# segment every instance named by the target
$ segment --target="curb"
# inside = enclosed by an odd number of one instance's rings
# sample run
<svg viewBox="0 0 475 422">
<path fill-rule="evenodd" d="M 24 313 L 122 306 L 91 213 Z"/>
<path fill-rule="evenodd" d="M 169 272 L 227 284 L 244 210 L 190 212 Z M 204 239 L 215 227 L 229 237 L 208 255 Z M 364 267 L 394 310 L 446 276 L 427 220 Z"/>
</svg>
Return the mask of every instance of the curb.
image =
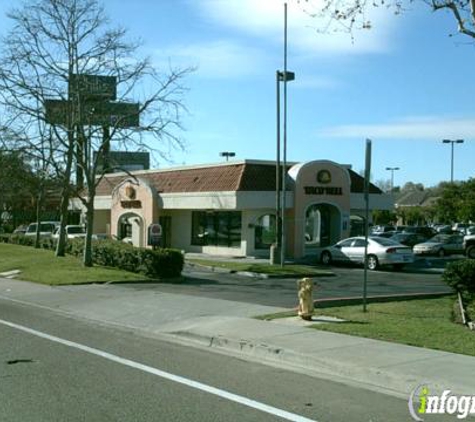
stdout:
<svg viewBox="0 0 475 422">
<path fill-rule="evenodd" d="M 437 292 L 435 293 L 407 293 L 387 295 L 370 296 L 366 298 L 367 303 L 380 303 L 411 300 L 420 300 L 454 295 L 454 292 Z M 351 305 L 359 305 L 364 303 L 362 297 L 343 297 L 341 298 L 326 298 L 313 300 L 315 307 L 320 308 Z"/>
<path fill-rule="evenodd" d="M 397 397 L 407 399 L 415 386 L 420 383 L 420 379 L 406 374 L 400 375 L 390 368 L 357 367 L 354 363 L 348 363 L 328 358 L 317 358 L 313 355 L 303 353 L 266 343 L 244 339 L 231 338 L 220 335 L 216 336 L 193 333 L 184 331 L 164 334 L 184 343 L 190 343 L 200 347 L 211 348 L 223 353 L 229 353 L 235 356 L 269 364 L 300 371 L 309 372 L 316 376 L 342 383 L 358 386 L 374 391 L 380 392 Z M 429 380 L 432 387 L 441 388 L 444 386 L 439 380 Z"/>
<path fill-rule="evenodd" d="M 336 275 L 333 272 L 329 271 L 327 273 L 311 274 L 310 273 L 306 274 L 305 273 L 301 274 L 275 274 L 259 273 L 248 271 L 244 271 L 234 270 L 217 266 L 211 266 L 197 263 L 193 263 L 187 262 L 186 264 L 191 267 L 195 267 L 204 268 L 214 272 L 220 273 L 233 274 L 245 277 L 264 279 L 295 279 L 307 277 L 311 278 L 328 277 L 332 277 Z"/>
</svg>

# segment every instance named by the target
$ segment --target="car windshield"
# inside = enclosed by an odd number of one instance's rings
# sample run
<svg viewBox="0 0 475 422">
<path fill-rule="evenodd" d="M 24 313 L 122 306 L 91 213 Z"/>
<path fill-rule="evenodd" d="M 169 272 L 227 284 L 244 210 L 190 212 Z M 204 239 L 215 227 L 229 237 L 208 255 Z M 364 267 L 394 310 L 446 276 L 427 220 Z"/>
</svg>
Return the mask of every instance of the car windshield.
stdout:
<svg viewBox="0 0 475 422">
<path fill-rule="evenodd" d="M 370 239 L 374 242 L 379 244 L 383 246 L 391 246 L 398 245 L 399 243 L 393 240 L 387 238 L 383 238 L 377 237 L 378 238 L 373 237 Z"/>
<path fill-rule="evenodd" d="M 40 232 L 53 232 L 55 228 L 55 226 L 53 224 L 49 223 L 40 223 Z"/>
<path fill-rule="evenodd" d="M 85 232 L 83 227 L 81 226 L 71 226 L 73 227 L 68 227 L 68 230 L 67 230 L 69 234 L 81 234 Z"/>
<path fill-rule="evenodd" d="M 440 235 L 437 235 L 428 240 L 428 242 L 443 243 L 447 243 L 452 238 L 448 235 L 444 235 L 438 234 Z"/>
<path fill-rule="evenodd" d="M 37 225 L 35 224 L 30 224 L 28 227 L 26 232 L 28 233 L 32 233 L 36 232 Z"/>
</svg>

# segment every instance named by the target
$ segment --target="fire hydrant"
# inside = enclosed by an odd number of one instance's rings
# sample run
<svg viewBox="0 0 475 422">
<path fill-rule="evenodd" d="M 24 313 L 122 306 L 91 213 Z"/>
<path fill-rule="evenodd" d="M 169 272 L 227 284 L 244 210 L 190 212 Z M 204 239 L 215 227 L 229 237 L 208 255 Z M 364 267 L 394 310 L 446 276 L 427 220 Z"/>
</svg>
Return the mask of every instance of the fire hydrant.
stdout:
<svg viewBox="0 0 475 422">
<path fill-rule="evenodd" d="M 313 282 L 311 278 L 304 278 L 297 281 L 298 289 L 299 306 L 298 307 L 298 315 L 303 319 L 309 321 L 312 319 L 313 311 L 314 310 L 313 299 L 312 292 L 313 294 Z"/>
</svg>

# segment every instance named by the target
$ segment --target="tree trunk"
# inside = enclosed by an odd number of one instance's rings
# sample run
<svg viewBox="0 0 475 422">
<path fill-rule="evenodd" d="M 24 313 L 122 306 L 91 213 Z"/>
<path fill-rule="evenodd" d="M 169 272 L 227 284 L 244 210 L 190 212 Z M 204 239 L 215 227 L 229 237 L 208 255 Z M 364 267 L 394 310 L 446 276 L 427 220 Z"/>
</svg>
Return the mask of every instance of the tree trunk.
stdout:
<svg viewBox="0 0 475 422">
<path fill-rule="evenodd" d="M 86 267 L 93 267 L 92 246 L 92 239 L 94 219 L 94 205 L 93 199 L 89 198 L 86 208 L 86 234 L 84 251 L 83 264 Z"/>
<path fill-rule="evenodd" d="M 65 257 L 66 238 L 65 227 L 67 225 L 68 215 L 68 208 L 70 197 L 70 181 L 73 158 L 74 150 L 74 136 L 70 130 L 69 137 L 68 143 L 69 142 L 67 159 L 65 172 L 64 176 L 62 194 L 60 208 L 60 224 L 58 241 L 56 249 L 56 257 Z"/>
<path fill-rule="evenodd" d="M 43 204 L 44 192 L 44 188 L 42 183 L 39 187 L 38 191 L 36 207 L 36 222 L 37 224 L 36 229 L 34 247 L 39 249 L 40 245 L 40 232 L 41 226 L 40 222 L 41 218 L 41 211 Z"/>
</svg>

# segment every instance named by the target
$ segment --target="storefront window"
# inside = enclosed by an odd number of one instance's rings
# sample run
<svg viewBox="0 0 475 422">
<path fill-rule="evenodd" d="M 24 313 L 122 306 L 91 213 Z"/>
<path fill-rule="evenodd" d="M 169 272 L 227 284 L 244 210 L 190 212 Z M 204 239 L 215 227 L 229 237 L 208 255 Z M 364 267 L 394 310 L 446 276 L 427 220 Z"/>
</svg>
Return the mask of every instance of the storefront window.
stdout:
<svg viewBox="0 0 475 422">
<path fill-rule="evenodd" d="M 234 211 L 228 212 L 219 212 L 193 211 L 192 214 L 192 245 L 203 245 L 231 247 L 234 246 L 240 246 L 241 238 L 241 212 Z"/>
<path fill-rule="evenodd" d="M 268 214 L 259 218 L 255 226 L 255 249 L 269 249 L 272 244 L 276 241 L 276 223 L 275 215 Z"/>
</svg>

